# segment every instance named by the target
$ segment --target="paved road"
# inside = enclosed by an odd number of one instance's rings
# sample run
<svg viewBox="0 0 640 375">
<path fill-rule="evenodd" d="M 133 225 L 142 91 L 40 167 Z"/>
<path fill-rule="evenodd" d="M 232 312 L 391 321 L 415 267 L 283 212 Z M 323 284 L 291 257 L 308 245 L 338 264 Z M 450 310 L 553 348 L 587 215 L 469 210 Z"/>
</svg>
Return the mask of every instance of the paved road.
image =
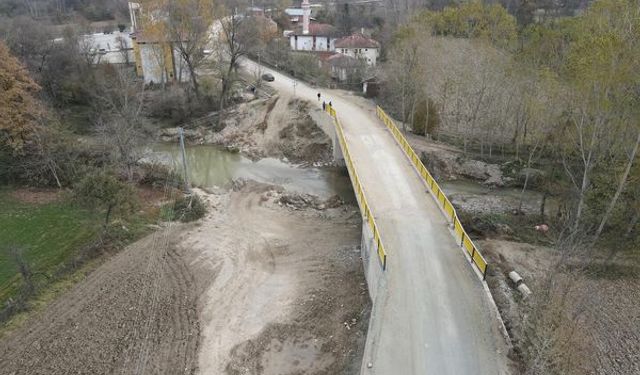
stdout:
<svg viewBox="0 0 640 375">
<path fill-rule="evenodd" d="M 388 266 L 385 276 L 385 285 L 375 301 L 364 356 L 363 374 L 398 375 L 464 375 L 469 374 L 490 375 L 507 373 L 505 343 L 493 308 L 484 286 L 451 235 L 446 221 L 420 179 L 390 133 L 376 117 L 374 105 L 369 101 L 340 90 L 321 90 L 324 99 L 332 102 L 344 127 L 345 136 L 369 203 L 379 226 L 388 256 Z M 265 68 L 260 69 L 274 75 L 275 81 L 270 83 L 277 91 L 293 93 L 294 85 L 291 78 Z M 313 102 L 317 101 L 317 90 L 299 82 L 295 86 L 296 96 Z M 246 69 L 256 71 L 256 63 L 245 62 Z"/>
</svg>

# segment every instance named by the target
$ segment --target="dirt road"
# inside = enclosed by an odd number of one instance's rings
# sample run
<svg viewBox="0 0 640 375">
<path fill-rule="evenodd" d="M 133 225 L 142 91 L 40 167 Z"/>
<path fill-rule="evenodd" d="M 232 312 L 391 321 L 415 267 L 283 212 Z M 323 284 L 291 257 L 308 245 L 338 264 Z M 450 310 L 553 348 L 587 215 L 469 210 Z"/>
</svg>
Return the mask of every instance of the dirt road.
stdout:
<svg viewBox="0 0 640 375">
<path fill-rule="evenodd" d="M 341 119 L 352 156 L 370 205 L 380 228 L 388 255 L 388 268 L 385 274 L 385 283 L 374 306 L 363 363 L 372 365 L 363 367 L 364 374 L 455 374 L 499 374 L 507 372 L 506 347 L 494 307 L 486 290 L 451 235 L 446 221 L 409 162 L 390 134 L 376 117 L 374 103 L 339 90 L 321 90 L 324 101 L 331 101 Z M 275 76 L 275 81 L 270 84 L 279 91 L 292 94 L 294 89 L 299 98 L 317 102 L 317 90 L 299 82 L 295 85 L 290 78 L 271 70 L 262 68 Z M 245 68 L 256 71 L 256 63 L 245 61 Z"/>
</svg>

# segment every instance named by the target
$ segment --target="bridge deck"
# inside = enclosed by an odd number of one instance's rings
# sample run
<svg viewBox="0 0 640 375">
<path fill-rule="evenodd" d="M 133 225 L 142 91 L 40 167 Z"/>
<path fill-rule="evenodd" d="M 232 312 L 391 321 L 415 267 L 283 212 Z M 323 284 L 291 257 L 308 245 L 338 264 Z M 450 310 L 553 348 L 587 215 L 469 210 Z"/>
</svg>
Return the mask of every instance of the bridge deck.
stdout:
<svg viewBox="0 0 640 375">
<path fill-rule="evenodd" d="M 505 345 L 495 313 L 484 287 L 465 255 L 451 234 L 446 220 L 420 178 L 391 134 L 376 116 L 374 104 L 339 90 L 322 90 L 326 101 L 331 100 L 342 123 L 350 152 L 381 233 L 388 257 L 384 289 L 379 291 L 374 306 L 364 356 L 364 363 L 372 363 L 371 369 L 365 366 L 363 374 L 407 375 L 412 374 L 456 375 L 473 374 L 501 374 L 507 372 Z M 272 85 L 281 92 L 293 92 L 293 85 L 290 78 L 269 70 L 276 77 Z M 295 89 L 298 97 L 317 102 L 317 90 L 297 82 Z"/>
</svg>

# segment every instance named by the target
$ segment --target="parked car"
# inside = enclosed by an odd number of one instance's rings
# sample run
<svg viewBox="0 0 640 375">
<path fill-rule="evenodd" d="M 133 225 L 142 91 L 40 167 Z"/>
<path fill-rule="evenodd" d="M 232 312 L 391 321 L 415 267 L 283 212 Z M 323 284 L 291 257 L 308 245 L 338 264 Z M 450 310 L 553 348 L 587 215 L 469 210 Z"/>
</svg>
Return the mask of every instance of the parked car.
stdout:
<svg viewBox="0 0 640 375">
<path fill-rule="evenodd" d="M 275 78 L 272 74 L 266 73 L 267 74 L 263 74 L 262 77 L 263 80 L 268 82 L 272 82 L 276 79 Z"/>
</svg>

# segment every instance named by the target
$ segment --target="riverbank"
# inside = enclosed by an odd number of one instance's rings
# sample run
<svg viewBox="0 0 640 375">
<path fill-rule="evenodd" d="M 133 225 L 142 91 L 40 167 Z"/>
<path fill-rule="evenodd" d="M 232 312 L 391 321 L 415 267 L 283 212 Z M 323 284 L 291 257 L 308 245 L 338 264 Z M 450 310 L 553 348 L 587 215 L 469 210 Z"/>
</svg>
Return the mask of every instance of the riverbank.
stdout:
<svg viewBox="0 0 640 375">
<path fill-rule="evenodd" d="M 218 145 L 232 152 L 237 152 L 254 161 L 266 158 L 273 158 L 290 163 L 307 166 L 324 166 L 333 164 L 331 139 L 315 120 L 312 112 L 321 111 L 311 103 L 284 94 L 280 94 L 264 98 L 255 98 L 225 110 L 222 121 L 218 120 L 220 113 L 203 122 L 195 121 L 199 125 L 185 128 L 185 141 L 191 145 Z M 159 131 L 159 139 L 163 142 L 178 142 L 178 128 L 164 128 Z"/>
</svg>

